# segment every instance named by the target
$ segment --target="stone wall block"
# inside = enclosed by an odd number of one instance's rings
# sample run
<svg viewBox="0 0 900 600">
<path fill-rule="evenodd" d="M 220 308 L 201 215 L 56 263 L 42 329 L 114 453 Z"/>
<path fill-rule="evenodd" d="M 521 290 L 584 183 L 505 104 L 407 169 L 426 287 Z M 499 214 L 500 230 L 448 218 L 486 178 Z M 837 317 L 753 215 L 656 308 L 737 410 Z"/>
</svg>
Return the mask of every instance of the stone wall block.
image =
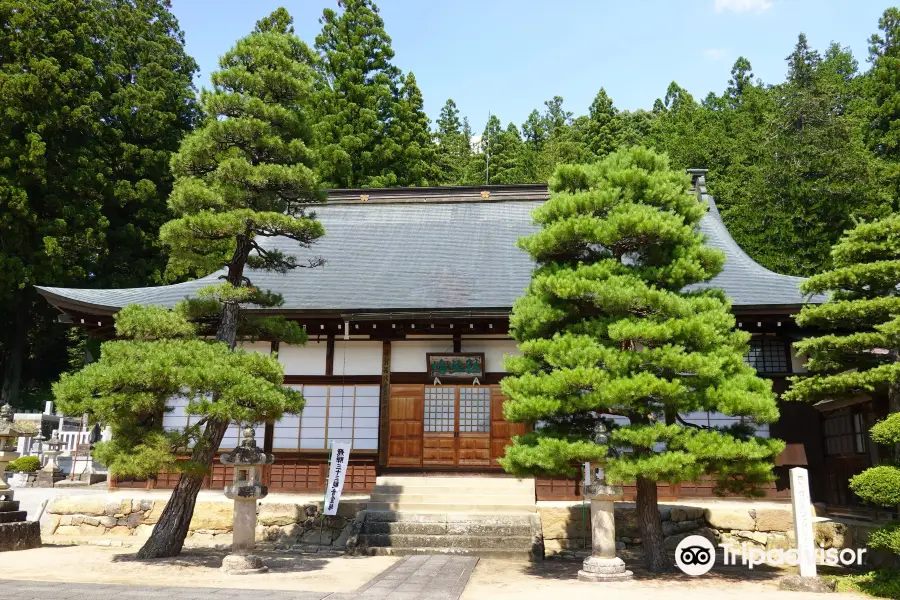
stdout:
<svg viewBox="0 0 900 600">
<path fill-rule="evenodd" d="M 713 528 L 723 530 L 756 530 L 756 521 L 750 511 L 746 510 L 726 507 L 710 507 L 705 509 L 703 515 L 706 522 Z"/>
<path fill-rule="evenodd" d="M 100 516 L 104 514 L 105 497 L 97 495 L 75 496 L 63 496 L 52 499 L 48 506 L 47 511 L 50 513 L 64 515 L 77 515 Z"/>
</svg>

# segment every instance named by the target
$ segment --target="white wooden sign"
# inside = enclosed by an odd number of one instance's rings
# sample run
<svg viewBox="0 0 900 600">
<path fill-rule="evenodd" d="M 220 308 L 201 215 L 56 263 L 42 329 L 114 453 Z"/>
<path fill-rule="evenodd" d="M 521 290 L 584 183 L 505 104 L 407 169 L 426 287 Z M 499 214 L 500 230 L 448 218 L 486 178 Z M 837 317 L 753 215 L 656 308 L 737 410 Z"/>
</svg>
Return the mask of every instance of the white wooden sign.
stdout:
<svg viewBox="0 0 900 600">
<path fill-rule="evenodd" d="M 324 515 L 336 515 L 344 484 L 348 465 L 351 444 L 347 442 L 333 442 L 331 450 L 331 462 L 326 486 L 326 490 L 323 511 Z"/>
<path fill-rule="evenodd" d="M 813 522 L 811 511 L 808 470 L 798 467 L 790 469 L 790 483 L 793 512 L 793 516 L 799 563 L 800 577 L 816 577 L 816 557 Z"/>
</svg>

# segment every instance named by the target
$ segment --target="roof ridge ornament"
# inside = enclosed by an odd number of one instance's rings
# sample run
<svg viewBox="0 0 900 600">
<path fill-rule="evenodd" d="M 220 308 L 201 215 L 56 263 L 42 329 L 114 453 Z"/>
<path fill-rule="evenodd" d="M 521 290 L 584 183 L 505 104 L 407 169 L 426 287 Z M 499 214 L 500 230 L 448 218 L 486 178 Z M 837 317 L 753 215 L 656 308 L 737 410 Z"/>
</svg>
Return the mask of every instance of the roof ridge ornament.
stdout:
<svg viewBox="0 0 900 600">
<path fill-rule="evenodd" d="M 480 197 L 483 199 L 487 199 L 490 198 L 490 191 L 486 190 L 482 190 L 480 193 Z"/>
</svg>

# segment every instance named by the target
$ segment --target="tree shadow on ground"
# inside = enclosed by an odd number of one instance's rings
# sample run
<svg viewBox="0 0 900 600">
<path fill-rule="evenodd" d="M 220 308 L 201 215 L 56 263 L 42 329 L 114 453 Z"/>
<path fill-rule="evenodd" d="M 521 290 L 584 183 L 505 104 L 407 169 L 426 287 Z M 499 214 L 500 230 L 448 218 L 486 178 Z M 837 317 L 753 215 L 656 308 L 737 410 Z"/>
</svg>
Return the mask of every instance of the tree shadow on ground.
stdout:
<svg viewBox="0 0 900 600">
<path fill-rule="evenodd" d="M 723 551 L 718 551 L 715 565 L 709 573 L 699 577 L 706 581 L 718 581 L 724 583 L 739 581 L 746 582 L 759 582 L 772 581 L 791 574 L 796 574 L 797 569 L 788 567 L 783 568 L 764 565 L 755 566 L 751 571 L 748 566 L 740 564 L 740 558 L 737 565 L 724 565 Z M 524 574 L 545 579 L 568 580 L 577 579 L 577 573 L 582 567 L 582 559 L 567 559 L 561 560 L 555 558 L 538 562 L 528 563 L 524 570 Z M 696 581 L 698 579 L 683 573 L 675 566 L 667 573 L 651 573 L 647 571 L 642 555 L 636 553 L 622 557 L 628 569 L 633 572 L 635 580 L 642 580 L 646 581 L 661 580 L 676 582 Z M 669 553 L 670 560 L 674 566 L 674 553 Z"/>
<path fill-rule="evenodd" d="M 189 568 L 217 570 L 221 567 L 223 558 L 227 555 L 228 551 L 218 550 L 190 549 L 182 552 L 179 556 L 175 557 L 148 559 L 141 559 L 137 557 L 136 553 L 118 554 L 113 557 L 112 562 L 117 563 L 126 562 L 159 566 L 170 566 L 180 568 Z M 314 571 L 323 568 L 327 563 L 326 559 L 310 554 L 299 554 L 280 552 L 257 551 L 253 553 L 260 557 L 268 568 L 270 573 L 293 573 Z"/>
</svg>

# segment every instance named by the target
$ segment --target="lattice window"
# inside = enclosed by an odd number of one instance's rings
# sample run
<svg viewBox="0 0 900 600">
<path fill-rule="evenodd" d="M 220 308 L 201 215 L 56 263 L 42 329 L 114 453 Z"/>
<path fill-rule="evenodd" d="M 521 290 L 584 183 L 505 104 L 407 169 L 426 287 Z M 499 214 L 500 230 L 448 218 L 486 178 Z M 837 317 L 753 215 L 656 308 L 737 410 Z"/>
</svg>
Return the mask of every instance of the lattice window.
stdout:
<svg viewBox="0 0 900 600">
<path fill-rule="evenodd" d="M 426 387 L 425 391 L 424 414 L 424 432 L 453 432 L 455 428 L 455 399 L 456 387 Z"/>
<path fill-rule="evenodd" d="M 460 419 L 459 428 L 460 432 L 469 432 L 486 433 L 490 432 L 490 389 L 486 387 L 476 387 L 470 388 L 460 387 Z"/>
<path fill-rule="evenodd" d="M 745 361 L 760 373 L 786 373 L 791 372 L 791 366 L 788 357 L 788 348 L 785 340 L 768 336 L 756 336 L 751 339 L 749 352 L 745 357 Z"/>
<path fill-rule="evenodd" d="M 840 455 L 865 454 L 867 450 L 867 428 L 865 424 L 865 416 L 861 413 L 855 413 L 848 409 L 844 409 L 827 413 L 822 421 L 825 446 L 825 454 L 833 456 Z"/>
</svg>

